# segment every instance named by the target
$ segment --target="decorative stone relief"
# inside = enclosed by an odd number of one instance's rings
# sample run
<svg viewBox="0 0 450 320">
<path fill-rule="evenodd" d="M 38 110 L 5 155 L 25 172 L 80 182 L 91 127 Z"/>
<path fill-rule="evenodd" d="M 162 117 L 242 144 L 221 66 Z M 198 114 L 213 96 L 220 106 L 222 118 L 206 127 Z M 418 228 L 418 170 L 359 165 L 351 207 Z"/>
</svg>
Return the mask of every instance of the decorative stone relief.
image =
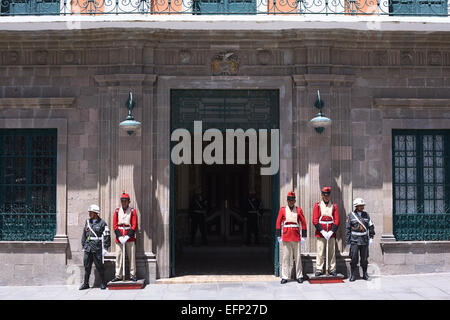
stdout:
<svg viewBox="0 0 450 320">
<path fill-rule="evenodd" d="M 236 75 L 239 70 L 239 59 L 236 53 L 228 51 L 229 52 L 223 52 L 216 54 L 213 58 L 211 62 L 211 68 L 213 75 Z"/>
</svg>

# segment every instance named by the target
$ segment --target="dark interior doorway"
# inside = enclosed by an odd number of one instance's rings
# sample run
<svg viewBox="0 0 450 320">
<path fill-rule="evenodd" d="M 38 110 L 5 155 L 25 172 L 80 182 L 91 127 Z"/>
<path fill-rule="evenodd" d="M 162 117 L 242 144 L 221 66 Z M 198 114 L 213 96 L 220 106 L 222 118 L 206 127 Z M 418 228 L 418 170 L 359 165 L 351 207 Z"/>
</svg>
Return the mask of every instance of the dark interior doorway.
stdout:
<svg viewBox="0 0 450 320">
<path fill-rule="evenodd" d="M 259 164 L 248 164 L 248 145 L 246 146 L 246 163 L 229 165 L 223 164 L 193 164 L 171 165 L 171 276 L 194 275 L 230 275 L 277 274 L 278 250 L 274 235 L 274 227 L 279 204 L 278 174 L 271 176 L 260 176 Z M 279 98 L 277 90 L 171 90 L 171 130 L 178 128 L 185 128 L 192 132 L 192 122 L 200 119 L 203 123 L 203 132 L 209 128 L 216 128 L 220 130 L 241 128 L 270 129 L 279 128 L 278 113 L 278 102 Z M 207 243 L 203 242 L 201 230 L 197 225 L 193 243 L 192 238 L 193 225 L 192 204 L 199 189 L 208 207 L 201 222 L 206 233 Z M 260 209 L 256 219 L 249 217 L 249 195 L 252 191 L 260 203 Z"/>
</svg>

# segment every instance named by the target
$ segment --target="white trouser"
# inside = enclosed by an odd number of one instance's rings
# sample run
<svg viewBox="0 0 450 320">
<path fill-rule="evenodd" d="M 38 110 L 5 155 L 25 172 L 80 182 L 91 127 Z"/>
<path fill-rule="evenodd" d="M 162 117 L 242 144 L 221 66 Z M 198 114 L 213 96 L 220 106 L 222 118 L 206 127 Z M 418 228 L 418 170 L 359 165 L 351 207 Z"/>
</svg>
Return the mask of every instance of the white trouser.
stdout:
<svg viewBox="0 0 450 320">
<path fill-rule="evenodd" d="M 302 276 L 301 250 L 301 246 L 300 242 L 292 241 L 287 242 L 283 241 L 281 243 L 281 255 L 282 259 L 281 266 L 281 279 L 289 279 L 291 275 L 291 271 L 293 266 L 295 260 L 296 272 L 296 279 L 301 278 Z"/>
</svg>

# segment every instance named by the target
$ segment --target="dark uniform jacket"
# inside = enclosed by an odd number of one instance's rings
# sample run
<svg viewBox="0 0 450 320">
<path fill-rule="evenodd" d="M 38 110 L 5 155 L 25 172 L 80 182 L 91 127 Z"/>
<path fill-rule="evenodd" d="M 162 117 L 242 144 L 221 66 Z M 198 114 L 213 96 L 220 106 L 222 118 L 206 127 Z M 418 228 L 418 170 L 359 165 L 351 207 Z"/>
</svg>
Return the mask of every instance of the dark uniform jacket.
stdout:
<svg viewBox="0 0 450 320">
<path fill-rule="evenodd" d="M 92 219 L 86 220 L 82 235 L 81 241 L 82 247 L 85 252 L 89 252 L 100 253 L 102 252 L 102 242 L 101 238 L 103 235 L 103 246 L 106 250 L 110 247 L 111 243 L 110 234 L 109 229 L 105 221 L 99 218 L 94 224 Z M 88 226 L 88 222 L 95 233 L 92 232 Z M 91 239 L 96 237 L 96 233 L 99 239 L 97 240 Z"/>
<path fill-rule="evenodd" d="M 201 200 L 194 196 L 190 204 L 190 211 L 192 215 L 205 215 L 207 214 L 208 206 L 207 202 L 204 198 Z"/>
<path fill-rule="evenodd" d="M 260 201 L 256 198 L 248 198 L 247 201 L 247 211 L 248 215 L 257 214 L 261 214 L 260 205 Z"/>
<path fill-rule="evenodd" d="M 360 215 L 354 211 L 354 215 L 351 212 L 348 217 L 346 224 L 346 245 L 354 244 L 363 245 L 367 245 L 369 241 L 369 237 L 372 238 L 375 236 L 374 225 L 371 220 L 369 214 L 366 211 L 360 212 Z M 362 226 L 354 216 L 355 215 L 364 226 Z M 365 232 L 367 233 L 364 235 L 357 235 L 363 233 L 364 233 Z"/>
</svg>

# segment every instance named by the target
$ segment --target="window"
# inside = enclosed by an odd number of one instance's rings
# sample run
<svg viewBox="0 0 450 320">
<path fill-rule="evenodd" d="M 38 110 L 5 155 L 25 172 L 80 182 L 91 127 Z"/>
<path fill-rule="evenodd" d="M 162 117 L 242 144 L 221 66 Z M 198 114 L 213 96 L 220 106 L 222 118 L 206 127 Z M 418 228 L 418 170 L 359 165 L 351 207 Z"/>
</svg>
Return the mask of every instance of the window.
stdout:
<svg viewBox="0 0 450 320">
<path fill-rule="evenodd" d="M 56 165 L 57 143 L 57 129 L 0 129 L 0 241 L 52 241 L 56 232 Z"/>
<path fill-rule="evenodd" d="M 394 235 L 397 240 L 450 240 L 450 130 L 393 130 L 393 181 Z"/>
<path fill-rule="evenodd" d="M 416 15 L 435 16 L 447 16 L 447 0 L 390 0 L 390 10 L 391 15 L 398 16 L 407 15 L 411 15 L 418 16 Z"/>
<path fill-rule="evenodd" d="M 193 14 L 252 14 L 256 14 L 256 0 L 193 0 Z"/>
<path fill-rule="evenodd" d="M 8 14 L 22 15 L 31 14 L 59 14 L 60 6 L 60 0 L 0 0 L 1 4 L 1 13 Z"/>
</svg>

